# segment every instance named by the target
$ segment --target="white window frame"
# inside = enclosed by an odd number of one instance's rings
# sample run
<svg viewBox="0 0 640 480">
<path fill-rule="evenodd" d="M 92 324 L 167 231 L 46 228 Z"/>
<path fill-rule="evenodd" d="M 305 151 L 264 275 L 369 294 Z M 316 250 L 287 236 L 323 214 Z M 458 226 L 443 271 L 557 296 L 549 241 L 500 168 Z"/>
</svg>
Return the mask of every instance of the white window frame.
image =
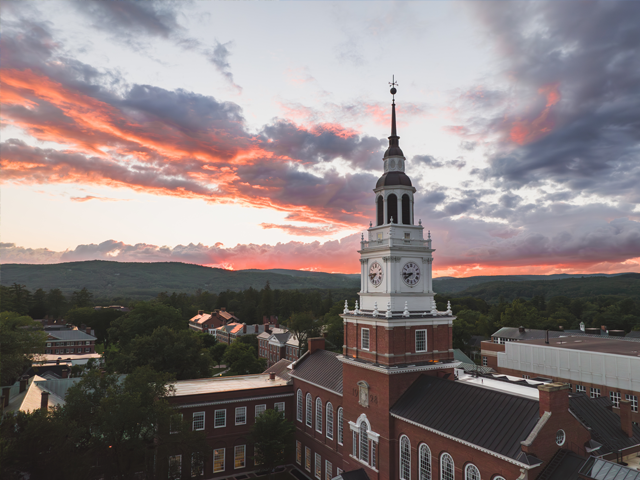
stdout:
<svg viewBox="0 0 640 480">
<path fill-rule="evenodd" d="M 214 428 L 222 428 L 226 427 L 226 409 L 219 409 L 214 411 Z M 220 418 L 219 416 L 219 412 L 222 412 L 222 416 Z"/>
<path fill-rule="evenodd" d="M 224 448 L 213 449 L 213 473 L 225 472 L 226 449 Z M 221 451 L 222 461 L 222 468 L 217 470 L 216 469 L 216 453 Z M 217 454 L 220 455 L 219 453 Z"/>
<path fill-rule="evenodd" d="M 361 349 L 367 351 L 371 350 L 370 349 L 370 332 L 369 328 L 361 328 Z M 365 333 L 366 331 L 366 335 L 365 337 Z"/>
<path fill-rule="evenodd" d="M 425 329 L 420 329 L 415 331 L 415 349 L 416 353 L 427 352 L 427 330 Z M 424 348 L 422 349 L 419 348 L 419 344 L 420 342 L 419 338 L 419 334 L 424 334 Z"/>
<path fill-rule="evenodd" d="M 453 459 L 451 455 L 447 452 L 443 452 L 440 457 L 440 480 L 455 480 L 455 464 Z M 449 473 L 445 468 L 445 458 L 450 461 L 451 466 L 451 470 Z"/>
<path fill-rule="evenodd" d="M 620 392 L 612 391 L 609 392 L 610 399 L 613 405 L 613 409 L 614 408 L 620 409 L 620 402 L 621 396 Z"/>
<path fill-rule="evenodd" d="M 332 480 L 332 473 L 333 467 L 332 469 L 332 464 L 329 460 L 325 460 L 325 480 Z"/>
<path fill-rule="evenodd" d="M 320 397 L 317 397 L 315 403 L 315 429 L 318 433 L 322 433 L 323 417 L 323 406 L 322 401 Z"/>
<path fill-rule="evenodd" d="M 309 447 L 305 447 L 305 470 L 308 470 L 306 471 L 311 472 L 311 451 Z"/>
<path fill-rule="evenodd" d="M 634 412 L 638 412 L 638 396 L 629 394 L 625 394 L 625 398 L 626 400 L 631 402 L 631 411 Z"/>
<path fill-rule="evenodd" d="M 480 472 L 478 468 L 474 464 L 470 463 L 468 463 L 465 467 L 465 480 L 481 480 Z"/>
<path fill-rule="evenodd" d="M 258 417 L 263 413 L 266 411 L 266 404 L 255 405 L 255 421 L 257 421 Z"/>
<path fill-rule="evenodd" d="M 247 408 L 248 407 L 245 406 L 241 407 L 236 407 L 235 410 L 235 425 L 245 425 L 247 422 Z M 239 421 L 239 416 L 241 419 L 241 421 Z"/>
<path fill-rule="evenodd" d="M 326 407 L 325 413 L 326 421 L 326 434 L 327 438 L 333 440 L 334 428 L 333 406 L 331 402 L 327 402 Z"/>
<path fill-rule="evenodd" d="M 297 394 L 297 410 L 296 415 L 299 422 L 303 422 L 303 405 L 304 407 L 303 395 L 301 389 L 298 389 Z"/>
<path fill-rule="evenodd" d="M 183 418 L 183 414 L 181 413 L 179 414 L 175 414 L 171 415 L 170 420 L 170 434 L 175 434 L 180 432 L 180 428 L 182 424 Z M 175 424 L 177 421 L 177 425 Z"/>
<path fill-rule="evenodd" d="M 300 465 L 302 464 L 302 445 L 300 441 L 296 440 L 296 463 Z"/>
<path fill-rule="evenodd" d="M 369 428 L 368 423 L 361 419 L 358 430 L 358 453 L 359 453 L 358 457 L 363 463 L 369 464 L 370 453 L 368 433 Z"/>
<path fill-rule="evenodd" d="M 246 445 L 238 445 L 234 447 L 234 470 L 237 469 L 241 469 L 246 467 Z M 240 448 L 242 452 L 242 466 L 237 466 L 238 454 Z"/>
<path fill-rule="evenodd" d="M 311 393 L 307 393 L 306 396 L 306 426 L 312 428 L 313 426 L 313 401 Z"/>
<path fill-rule="evenodd" d="M 576 384 L 576 393 L 585 393 L 586 395 L 586 388 L 584 385 Z"/>
<path fill-rule="evenodd" d="M 192 430 L 194 431 L 198 431 L 205 430 L 205 412 L 203 411 L 201 412 L 194 412 L 192 418 Z M 199 425 L 200 420 L 201 422 L 201 427 L 199 428 L 196 427 L 197 423 L 197 421 Z M 201 418 L 196 418 L 197 416 L 200 417 L 201 415 Z"/>
<path fill-rule="evenodd" d="M 399 443 L 399 456 L 400 460 L 399 465 L 399 476 L 400 480 L 411 480 L 411 445 L 410 440 L 407 435 L 401 435 Z"/>
<path fill-rule="evenodd" d="M 422 443 L 419 447 L 418 452 L 418 476 L 419 480 L 431 480 L 432 467 L 431 464 L 431 452 L 429 447 L 426 443 Z"/>
<path fill-rule="evenodd" d="M 318 480 L 322 480 L 322 463 L 321 456 L 320 454 L 316 452 L 315 455 L 315 461 L 314 470 L 315 476 Z"/>
<path fill-rule="evenodd" d="M 487 356 L 482 356 L 482 366 L 488 366 L 488 360 Z"/>
<path fill-rule="evenodd" d="M 343 441 L 344 441 L 343 437 L 344 433 L 343 424 L 343 408 L 339 406 L 338 410 L 337 417 L 338 426 L 337 424 L 338 430 L 338 435 L 337 442 L 339 445 L 343 445 Z"/>
<path fill-rule="evenodd" d="M 275 403 L 274 404 L 274 410 L 280 413 L 284 414 L 285 410 L 285 402 L 277 402 Z"/>
<path fill-rule="evenodd" d="M 600 398 L 601 396 L 601 389 L 599 388 L 594 387 L 590 387 L 590 398 Z"/>
</svg>

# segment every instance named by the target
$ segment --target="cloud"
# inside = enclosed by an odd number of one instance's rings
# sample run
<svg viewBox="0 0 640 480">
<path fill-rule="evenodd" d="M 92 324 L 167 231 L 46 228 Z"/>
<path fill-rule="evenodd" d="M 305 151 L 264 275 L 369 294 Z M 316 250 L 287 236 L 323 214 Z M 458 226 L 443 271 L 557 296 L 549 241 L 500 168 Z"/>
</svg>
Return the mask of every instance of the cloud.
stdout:
<svg viewBox="0 0 640 480">
<path fill-rule="evenodd" d="M 260 226 L 264 229 L 279 229 L 291 235 L 308 236 L 314 236 L 312 237 L 332 235 L 340 230 L 332 225 L 320 227 L 287 225 L 280 225 L 269 223 L 261 223 Z"/>
<path fill-rule="evenodd" d="M 228 58 L 230 55 L 230 50 L 226 47 L 232 46 L 233 42 L 228 42 L 224 44 L 221 43 L 216 40 L 216 46 L 208 52 L 208 57 L 211 62 L 222 75 L 226 78 L 229 83 L 237 89 L 240 94 L 242 92 L 242 88 L 236 84 L 230 69 Z"/>
<path fill-rule="evenodd" d="M 422 164 L 430 168 L 441 168 L 446 167 L 460 169 L 466 167 L 466 162 L 462 158 L 458 158 L 453 160 L 441 161 L 437 159 L 431 155 L 416 155 L 410 160 L 418 164 Z"/>
<path fill-rule="evenodd" d="M 123 199 L 112 198 L 106 197 L 100 197 L 91 195 L 87 195 L 83 197 L 70 197 L 70 200 L 76 202 L 86 202 L 91 200 L 108 201 L 122 201 Z M 123 201 L 127 201 L 129 200 L 125 200 Z"/>
</svg>

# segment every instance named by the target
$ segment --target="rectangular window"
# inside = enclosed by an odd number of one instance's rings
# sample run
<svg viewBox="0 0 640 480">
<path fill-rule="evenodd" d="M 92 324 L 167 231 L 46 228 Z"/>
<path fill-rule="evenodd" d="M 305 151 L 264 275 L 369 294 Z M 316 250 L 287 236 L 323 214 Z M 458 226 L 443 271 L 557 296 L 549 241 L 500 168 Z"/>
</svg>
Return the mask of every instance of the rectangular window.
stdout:
<svg viewBox="0 0 640 480">
<path fill-rule="evenodd" d="M 195 412 L 193 415 L 192 425 L 192 429 L 195 430 L 204 430 L 205 426 L 205 412 Z"/>
<path fill-rule="evenodd" d="M 46 344 L 47 347 L 51 347 L 51 343 L 50 342 Z"/>
<path fill-rule="evenodd" d="M 218 449 L 214 449 L 213 454 L 213 473 L 222 472 L 225 470 L 225 448 Z"/>
<path fill-rule="evenodd" d="M 85 350 L 86 353 L 90 353 L 91 352 L 91 348 L 90 347 L 86 347 Z"/>
<path fill-rule="evenodd" d="M 221 409 L 223 410 L 215 410 L 214 417 L 214 428 L 219 428 L 226 427 L 226 409 Z"/>
<path fill-rule="evenodd" d="M 330 480 L 333 478 L 332 473 L 332 464 L 330 461 L 326 460 L 325 461 L 325 480 Z"/>
<path fill-rule="evenodd" d="M 183 418 L 183 414 L 175 414 L 170 417 L 170 434 L 174 434 L 179 432 Z"/>
<path fill-rule="evenodd" d="M 274 404 L 274 410 L 281 413 L 284 413 L 285 409 L 285 402 L 278 402 Z"/>
<path fill-rule="evenodd" d="M 591 387 L 590 390 L 590 394 L 591 398 L 597 398 L 601 396 L 600 390 L 599 388 Z"/>
<path fill-rule="evenodd" d="M 264 404 L 260 405 L 256 405 L 255 408 L 255 416 L 257 422 L 257 418 L 266 410 L 266 405 Z"/>
<path fill-rule="evenodd" d="M 319 453 L 315 453 L 315 476 L 317 479 L 322 480 L 322 471 L 321 456 Z"/>
<path fill-rule="evenodd" d="M 296 464 L 297 462 L 300 466 L 301 465 L 302 457 L 302 446 L 300 441 L 296 441 Z"/>
<path fill-rule="evenodd" d="M 620 408 L 620 400 L 621 396 L 619 392 L 616 392 L 610 391 L 610 399 L 612 403 L 614 408 Z"/>
<path fill-rule="evenodd" d="M 200 454 L 193 453 L 191 459 L 191 477 L 195 478 L 204 475 L 204 462 Z"/>
<path fill-rule="evenodd" d="M 247 408 L 245 407 L 237 407 L 235 410 L 235 425 L 242 425 L 246 424 L 246 414 Z"/>
<path fill-rule="evenodd" d="M 631 402 L 631 410 L 634 412 L 638 412 L 638 397 L 634 395 L 626 394 L 625 393 L 625 398 L 626 400 Z"/>
<path fill-rule="evenodd" d="M 482 364 L 483 366 L 487 366 L 488 365 L 488 361 L 487 356 L 482 356 Z"/>
<path fill-rule="evenodd" d="M 576 385 L 576 393 L 586 393 L 586 389 L 585 386 L 577 384 Z"/>
<path fill-rule="evenodd" d="M 305 469 L 310 472 L 311 470 L 311 451 L 309 447 L 305 447 Z"/>
<path fill-rule="evenodd" d="M 526 379 L 530 379 L 530 376 L 525 374 L 524 376 L 523 374 L 523 378 Z M 484 366 L 484 363 L 483 364 Z"/>
<path fill-rule="evenodd" d="M 358 441 L 357 435 L 355 431 L 352 431 L 352 452 L 353 456 L 357 458 L 358 457 L 357 453 L 357 449 Z"/>
<path fill-rule="evenodd" d="M 427 330 L 416 330 L 415 335 L 415 348 L 416 352 L 427 352 Z"/>
<path fill-rule="evenodd" d="M 182 468 L 182 455 L 175 455 L 169 457 L 169 473 L 168 478 L 178 480 L 181 478 Z"/>
<path fill-rule="evenodd" d="M 362 328 L 361 331 L 361 348 L 364 350 L 369 350 L 369 329 L 367 328 Z"/>
<path fill-rule="evenodd" d="M 370 464 L 372 467 L 376 468 L 377 454 L 377 443 L 372 441 L 371 444 L 371 453 Z"/>
<path fill-rule="evenodd" d="M 246 467 L 245 466 L 245 445 L 234 446 L 234 469 L 238 469 Z"/>
</svg>

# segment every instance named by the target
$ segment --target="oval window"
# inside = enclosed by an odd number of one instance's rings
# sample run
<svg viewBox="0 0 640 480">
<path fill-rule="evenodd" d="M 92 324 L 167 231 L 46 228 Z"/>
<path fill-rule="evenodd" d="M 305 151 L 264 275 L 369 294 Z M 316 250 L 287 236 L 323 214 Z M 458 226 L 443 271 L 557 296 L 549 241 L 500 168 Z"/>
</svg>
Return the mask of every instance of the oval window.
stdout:
<svg viewBox="0 0 640 480">
<path fill-rule="evenodd" d="M 559 430 L 556 435 L 556 443 L 558 446 L 562 446 L 565 442 L 566 438 L 565 432 L 563 430 Z"/>
</svg>

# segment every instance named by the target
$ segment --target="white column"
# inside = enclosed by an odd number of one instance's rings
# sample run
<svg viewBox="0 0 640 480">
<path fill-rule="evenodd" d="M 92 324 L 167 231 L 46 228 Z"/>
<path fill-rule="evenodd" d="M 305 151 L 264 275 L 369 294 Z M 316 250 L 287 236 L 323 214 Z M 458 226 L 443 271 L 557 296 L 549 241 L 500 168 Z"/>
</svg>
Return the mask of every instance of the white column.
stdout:
<svg viewBox="0 0 640 480">
<path fill-rule="evenodd" d="M 402 213 L 402 195 L 398 195 L 400 196 L 397 196 L 397 206 L 398 218 L 396 219 L 395 220 L 398 225 L 402 224 L 402 219 L 401 221 Z"/>
<path fill-rule="evenodd" d="M 383 225 L 386 225 L 388 222 L 388 213 L 387 202 L 387 198 L 386 194 L 383 194 L 383 201 L 384 209 L 383 207 L 384 212 L 383 221 Z"/>
</svg>

